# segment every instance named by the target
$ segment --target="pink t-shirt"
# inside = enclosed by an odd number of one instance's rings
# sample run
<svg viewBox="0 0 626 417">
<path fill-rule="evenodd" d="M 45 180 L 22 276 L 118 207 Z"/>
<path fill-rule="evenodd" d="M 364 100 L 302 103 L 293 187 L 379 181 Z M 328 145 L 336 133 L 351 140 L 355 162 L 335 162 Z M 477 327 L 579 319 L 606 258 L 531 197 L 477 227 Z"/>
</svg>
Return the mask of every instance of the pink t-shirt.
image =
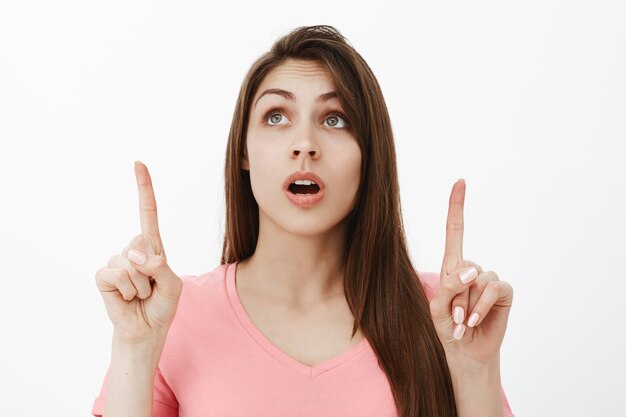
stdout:
<svg viewBox="0 0 626 417">
<path fill-rule="evenodd" d="M 295 417 L 398 417 L 389 383 L 385 374 L 378 365 L 377 357 L 366 339 L 341 354 L 313 367 L 300 363 L 282 351 L 261 333 L 248 316 L 238 297 L 235 284 L 236 262 L 220 266 L 200 276 L 182 276 L 183 288 L 176 315 L 168 333 L 155 378 L 154 389 L 153 416 L 164 417 Z M 103 414 L 110 375 L 107 371 L 100 394 L 95 400 L 91 412 L 95 417 Z M 439 283 L 439 273 L 420 273 L 422 283 L 429 299 L 433 296 Z M 503 390 L 504 417 L 513 416 Z"/>
</svg>

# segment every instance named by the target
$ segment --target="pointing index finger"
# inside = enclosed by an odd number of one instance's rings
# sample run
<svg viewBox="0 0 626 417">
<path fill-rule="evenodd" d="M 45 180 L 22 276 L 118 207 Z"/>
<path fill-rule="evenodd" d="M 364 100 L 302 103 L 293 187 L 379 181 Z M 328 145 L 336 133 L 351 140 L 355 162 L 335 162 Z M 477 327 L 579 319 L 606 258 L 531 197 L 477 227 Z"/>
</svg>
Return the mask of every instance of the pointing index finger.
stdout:
<svg viewBox="0 0 626 417">
<path fill-rule="evenodd" d="M 147 168 L 144 164 L 139 161 L 135 161 L 134 167 L 139 195 L 139 203 L 141 226 L 142 234 L 157 236 L 159 236 L 159 232 L 157 214 L 157 208 L 151 178 Z"/>
<path fill-rule="evenodd" d="M 463 243 L 464 219 L 463 215 L 466 185 L 464 179 L 459 179 L 453 186 L 450 197 L 448 214 L 446 226 L 446 239 L 444 259 L 444 267 L 448 273 L 456 269 L 458 264 L 463 261 L 462 247 Z"/>
</svg>

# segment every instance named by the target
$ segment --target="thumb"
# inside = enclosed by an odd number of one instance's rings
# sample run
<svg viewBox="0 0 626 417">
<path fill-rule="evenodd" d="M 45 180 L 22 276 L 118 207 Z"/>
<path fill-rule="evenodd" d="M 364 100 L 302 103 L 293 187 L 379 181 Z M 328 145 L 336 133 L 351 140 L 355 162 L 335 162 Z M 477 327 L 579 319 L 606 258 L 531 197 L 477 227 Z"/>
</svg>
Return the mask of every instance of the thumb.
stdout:
<svg viewBox="0 0 626 417">
<path fill-rule="evenodd" d="M 146 254 L 136 249 L 129 249 L 127 255 L 133 266 L 138 271 L 153 279 L 157 284 L 165 296 L 170 296 L 177 298 L 180 286 L 179 283 L 180 278 L 173 272 L 167 263 L 164 255 Z"/>
</svg>

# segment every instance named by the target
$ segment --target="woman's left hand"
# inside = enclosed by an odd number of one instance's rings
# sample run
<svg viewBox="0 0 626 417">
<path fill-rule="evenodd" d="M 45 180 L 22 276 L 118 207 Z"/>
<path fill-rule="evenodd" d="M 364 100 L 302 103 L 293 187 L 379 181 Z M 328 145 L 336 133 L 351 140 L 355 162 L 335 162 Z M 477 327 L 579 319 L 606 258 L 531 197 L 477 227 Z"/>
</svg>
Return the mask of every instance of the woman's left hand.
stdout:
<svg viewBox="0 0 626 417">
<path fill-rule="evenodd" d="M 454 184 L 450 198 L 446 229 L 446 242 L 439 287 L 430 304 L 431 314 L 436 330 L 446 352 L 448 362 L 465 368 L 469 366 L 493 365 L 495 360 L 499 364 L 499 352 L 505 333 L 509 314 L 512 304 L 513 290 L 510 284 L 500 280 L 495 272 L 482 270 L 480 266 L 470 260 L 463 260 L 462 250 L 464 225 L 463 212 L 466 185 L 462 179 Z M 477 270 L 473 275 L 468 268 Z M 478 318 L 476 322 L 474 313 Z"/>
</svg>

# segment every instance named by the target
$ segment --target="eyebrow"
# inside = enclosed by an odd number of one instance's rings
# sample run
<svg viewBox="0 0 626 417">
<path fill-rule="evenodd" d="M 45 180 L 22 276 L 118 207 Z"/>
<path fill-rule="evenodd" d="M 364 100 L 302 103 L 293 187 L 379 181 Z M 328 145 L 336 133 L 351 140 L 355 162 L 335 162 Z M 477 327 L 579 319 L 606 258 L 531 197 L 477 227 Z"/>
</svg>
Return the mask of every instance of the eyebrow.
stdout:
<svg viewBox="0 0 626 417">
<path fill-rule="evenodd" d="M 292 101 L 296 101 L 294 94 L 291 92 L 286 90 L 274 88 L 264 90 L 255 102 L 254 106 L 255 108 L 258 102 L 264 95 L 271 94 L 275 94 L 283 97 L 288 100 Z M 318 102 L 324 102 L 329 100 L 333 98 L 337 98 L 338 96 L 336 91 L 330 91 L 332 92 L 325 93 L 319 96 L 317 99 Z"/>
</svg>

